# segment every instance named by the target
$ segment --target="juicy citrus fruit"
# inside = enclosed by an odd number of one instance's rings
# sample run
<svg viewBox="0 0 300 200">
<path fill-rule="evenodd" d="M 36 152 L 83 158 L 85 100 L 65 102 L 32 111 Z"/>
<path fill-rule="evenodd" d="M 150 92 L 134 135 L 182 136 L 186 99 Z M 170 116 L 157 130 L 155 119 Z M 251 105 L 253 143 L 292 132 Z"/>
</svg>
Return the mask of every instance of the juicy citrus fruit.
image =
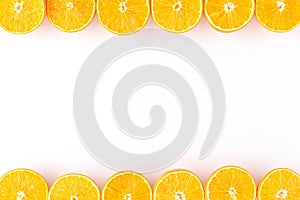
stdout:
<svg viewBox="0 0 300 200">
<path fill-rule="evenodd" d="M 97 5 L 97 12 L 100 23 L 108 30 L 113 33 L 120 34 L 128 34 L 133 33 L 143 28 L 146 24 L 150 15 L 150 9 L 149 0 L 98 0 Z"/>
<path fill-rule="evenodd" d="M 56 180 L 53 184 L 50 189 L 49 196 L 48 200 L 100 200 L 100 192 L 98 187 L 91 179 L 86 176 L 79 174 L 69 174 L 61 177 Z"/>
<path fill-rule="evenodd" d="M 275 169 L 270 172 L 263 178 L 259 184 L 258 189 L 258 199 L 261 200 L 293 200 L 300 199 L 300 178 L 298 174 L 293 171 L 289 169 Z"/>
<path fill-rule="evenodd" d="M 31 32 L 37 28 L 41 24 L 44 19 L 45 15 L 45 9 L 44 0 L 0 0 L 0 26 L 5 30 L 12 33 L 19 34 L 23 34 Z"/>
<path fill-rule="evenodd" d="M 96 5 L 95 0 L 47 0 L 47 12 L 49 20 L 55 27 L 63 31 L 68 32 L 74 32 L 82 30 L 88 26 L 91 22 L 93 18 L 95 13 L 95 9 Z"/>
<path fill-rule="evenodd" d="M 156 183 L 154 187 L 154 200 L 187 200 L 191 199 L 196 200 L 203 200 L 204 198 L 204 193 L 202 185 L 200 181 L 195 174 L 192 173 L 188 171 L 182 170 L 174 170 L 164 174 Z"/>
<path fill-rule="evenodd" d="M 254 0 L 205 0 L 204 7 L 204 13 L 207 20 L 212 27 L 219 31 L 224 32 L 231 32 L 239 30 L 247 25 L 253 17 L 255 9 L 255 4 Z"/>
<path fill-rule="evenodd" d="M 219 169 L 212 174 L 209 178 L 206 184 L 205 190 L 206 194 L 206 200 L 221 200 L 219 199 L 226 200 L 256 200 L 256 185 L 254 180 L 250 174 L 245 170 L 241 168 L 234 166 L 228 166 Z"/>
<path fill-rule="evenodd" d="M 46 182 L 42 176 L 35 172 L 27 169 L 17 169 L 12 171 L 11 171 L 2 176 L 0 180 L 0 200 L 45 200 L 47 199 L 48 191 L 48 186 Z"/>
<path fill-rule="evenodd" d="M 152 14 L 154 22 L 161 28 L 168 31 L 172 32 L 179 33 L 185 32 L 195 27 L 201 19 L 203 6 L 202 5 L 202 0 L 152 0 Z"/>
<path fill-rule="evenodd" d="M 256 0 L 256 16 L 258 20 L 263 26 L 269 30 L 276 32 L 286 32 L 291 30 L 297 27 L 297 26 L 300 22 L 300 1 L 298 0 Z"/>
<path fill-rule="evenodd" d="M 102 199 L 105 200 L 152 200 L 152 191 L 150 186 L 148 182 L 141 174 L 135 172 L 127 171 L 123 171 L 125 172 L 120 172 L 114 175 L 105 183 L 102 194 Z"/>
</svg>

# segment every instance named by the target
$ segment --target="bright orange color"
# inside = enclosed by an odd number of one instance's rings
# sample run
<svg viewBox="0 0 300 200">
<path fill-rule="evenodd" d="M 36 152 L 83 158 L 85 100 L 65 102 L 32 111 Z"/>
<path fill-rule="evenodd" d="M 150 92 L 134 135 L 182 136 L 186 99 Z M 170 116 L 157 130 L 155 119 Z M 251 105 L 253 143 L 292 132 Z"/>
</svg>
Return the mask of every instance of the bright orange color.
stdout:
<svg viewBox="0 0 300 200">
<path fill-rule="evenodd" d="M 250 173 L 243 169 L 239 167 L 233 166 L 227 166 L 219 169 L 212 174 L 209 178 L 206 184 L 205 191 L 206 200 L 221 200 L 219 199 L 226 200 L 256 200 L 256 186 L 255 182 Z"/>
<path fill-rule="evenodd" d="M 104 200 L 152 200 L 152 191 L 150 185 L 146 179 L 140 174 L 135 172 L 129 171 L 123 171 L 125 172 L 120 172 L 112 176 L 105 184 L 103 189 L 102 198 Z"/>
<path fill-rule="evenodd" d="M 199 22 L 201 18 L 202 14 L 203 5 L 202 4 L 202 0 L 152 0 L 152 16 L 155 23 L 161 28 L 170 32 L 179 33 L 185 32 L 190 30 L 196 26 Z"/>
<path fill-rule="evenodd" d="M 207 20 L 212 27 L 217 30 L 223 32 L 233 32 L 241 29 L 247 25 L 251 20 L 254 14 L 255 8 L 255 4 L 254 0 L 229 0 L 231 1 L 225 0 L 205 0 L 204 7 L 204 13 Z"/>
<path fill-rule="evenodd" d="M 50 189 L 49 195 L 49 199 L 47 200 L 100 200 L 100 191 L 98 187 L 94 181 L 87 177 L 87 176 L 79 174 L 67 174 L 57 179 L 53 184 Z"/>
<path fill-rule="evenodd" d="M 154 187 L 154 200 L 171 200 L 169 199 L 180 200 L 187 200 L 191 199 L 196 200 L 203 200 L 204 198 L 204 193 L 202 185 L 200 181 L 197 177 L 196 175 L 191 172 L 184 170 L 174 170 L 166 173 L 157 181 Z"/>
<path fill-rule="evenodd" d="M 149 0 L 98 0 L 97 5 L 97 13 L 100 23 L 108 30 L 113 33 L 118 34 L 130 34 L 136 32 L 141 29 L 145 26 L 149 18 L 150 14 L 150 9 Z"/>
<path fill-rule="evenodd" d="M 0 180 L 0 200 L 38 200 L 46 200 L 48 195 L 48 186 L 46 182 L 42 176 L 35 172 L 28 169 L 16 169 L 14 170 L 9 172 L 3 175 Z"/>
<path fill-rule="evenodd" d="M 295 172 L 289 169 L 281 168 L 279 169 L 275 169 L 270 172 L 263 178 L 259 184 L 258 189 L 258 200 L 293 200 L 300 199 L 300 176 Z"/>
<path fill-rule="evenodd" d="M 95 14 L 96 4 L 95 0 L 47 0 L 47 12 L 49 20 L 55 27 L 65 32 L 76 32 L 82 30 L 88 26 L 91 22 Z"/>
<path fill-rule="evenodd" d="M 286 32 L 291 30 L 297 27 L 300 22 L 300 0 L 256 0 L 256 16 L 259 22 L 267 29 L 276 32 Z"/>
<path fill-rule="evenodd" d="M 23 34 L 31 32 L 40 26 L 44 19 L 45 15 L 45 7 L 44 0 L 0 0 L 0 27 L 9 32 L 17 34 Z"/>
</svg>

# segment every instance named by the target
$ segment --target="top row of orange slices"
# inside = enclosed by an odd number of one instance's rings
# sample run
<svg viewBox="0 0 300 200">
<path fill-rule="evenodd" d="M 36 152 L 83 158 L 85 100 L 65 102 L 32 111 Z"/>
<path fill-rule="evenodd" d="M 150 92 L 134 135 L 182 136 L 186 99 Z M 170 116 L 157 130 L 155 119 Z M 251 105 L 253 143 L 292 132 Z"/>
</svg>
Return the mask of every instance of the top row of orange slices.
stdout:
<svg viewBox="0 0 300 200">
<path fill-rule="evenodd" d="M 200 0 L 152 0 L 151 3 L 147 0 L 97 0 L 57 0 L 47 0 L 46 5 L 44 0 L 0 0 L 0 26 L 5 30 L 12 33 L 21 34 L 28 33 L 36 29 L 42 22 L 47 12 L 49 20 L 54 26 L 63 31 L 68 32 L 74 32 L 82 30 L 89 25 L 93 18 L 96 10 L 100 23 L 108 30 L 117 34 L 128 34 L 133 33 L 143 28 L 147 22 L 151 12 L 154 21 L 159 27 L 165 30 L 176 33 L 180 33 L 188 31 L 196 26 L 200 20 L 203 10 L 206 18 L 210 25 L 218 31 L 227 32 L 233 32 L 239 30 L 248 24 L 256 11 L 256 16 L 259 22 L 266 28 L 272 31 L 279 32 L 286 32 L 295 28 L 300 22 L 300 0 L 255 0 L 224 0 L 205 0 L 204 3 Z"/>
</svg>

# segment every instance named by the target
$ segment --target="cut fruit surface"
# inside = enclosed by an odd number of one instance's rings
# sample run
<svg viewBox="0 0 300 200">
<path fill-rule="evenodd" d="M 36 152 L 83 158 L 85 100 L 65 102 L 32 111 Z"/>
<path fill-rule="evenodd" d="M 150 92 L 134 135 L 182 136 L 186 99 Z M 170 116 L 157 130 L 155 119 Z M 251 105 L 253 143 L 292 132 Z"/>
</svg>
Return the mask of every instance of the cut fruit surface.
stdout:
<svg viewBox="0 0 300 200">
<path fill-rule="evenodd" d="M 261 200 L 293 200 L 300 199 L 300 176 L 295 172 L 289 169 L 280 168 L 282 169 L 277 169 L 273 170 L 266 175 L 261 181 L 259 184 L 258 189 L 258 199 Z"/>
<path fill-rule="evenodd" d="M 91 22 L 95 14 L 96 4 L 95 0 L 47 0 L 47 14 L 50 22 L 57 28 L 65 32 L 74 32 L 82 30 L 88 26 Z"/>
<path fill-rule="evenodd" d="M 100 23 L 108 30 L 113 33 L 120 34 L 128 34 L 136 32 L 141 29 L 145 26 L 149 18 L 150 14 L 150 9 L 149 0 L 98 0 L 97 5 L 97 13 Z"/>
<path fill-rule="evenodd" d="M 135 172 L 127 171 L 123 171 L 125 172 L 120 172 L 114 175 L 105 183 L 102 194 L 102 199 L 105 200 L 152 200 L 152 191 L 149 182 L 140 174 Z"/>
<path fill-rule="evenodd" d="M 204 7 L 204 13 L 207 20 L 212 27 L 219 31 L 224 32 L 231 32 L 239 30 L 247 25 L 251 20 L 254 14 L 255 8 L 255 4 L 254 0 L 205 0 Z"/>
<path fill-rule="evenodd" d="M 161 28 L 171 32 L 180 33 L 188 31 L 195 27 L 199 22 L 201 18 L 203 6 L 202 5 L 202 0 L 152 0 L 152 14 L 154 22 Z"/>
<path fill-rule="evenodd" d="M 48 191 L 48 186 L 44 178 L 37 173 L 33 171 L 26 169 L 18 169 L 11 171 L 3 175 L 0 180 L 0 200 L 31 200 L 36 199 L 41 200 L 45 200 L 47 199 Z"/>
<path fill-rule="evenodd" d="M 202 185 L 200 181 L 197 177 L 196 175 L 191 172 L 183 170 L 174 170 L 164 174 L 156 183 L 154 187 L 154 200 L 187 200 L 191 199 L 196 200 L 203 200 L 204 198 L 204 193 Z"/>
<path fill-rule="evenodd" d="M 50 189 L 49 195 L 49 199 L 47 200 L 100 200 L 100 191 L 98 187 L 91 179 L 86 176 L 79 174 L 69 174 L 61 177 L 56 180 L 53 184 Z"/>
<path fill-rule="evenodd" d="M 45 9 L 44 0 L 0 0 L 0 27 L 9 32 L 17 34 L 23 34 L 31 32 L 40 26 L 44 19 L 45 15 Z"/>
<path fill-rule="evenodd" d="M 298 0 L 256 0 L 256 16 L 259 22 L 267 29 L 276 32 L 286 32 L 291 30 L 297 27 L 297 26 L 300 22 L 300 1 Z"/>
<path fill-rule="evenodd" d="M 226 200 L 256 200 L 256 186 L 255 182 L 250 173 L 243 169 L 235 166 L 228 166 L 219 169 L 212 174 L 209 178 L 206 184 L 205 189 L 206 200 L 221 200 L 219 199 Z"/>
</svg>

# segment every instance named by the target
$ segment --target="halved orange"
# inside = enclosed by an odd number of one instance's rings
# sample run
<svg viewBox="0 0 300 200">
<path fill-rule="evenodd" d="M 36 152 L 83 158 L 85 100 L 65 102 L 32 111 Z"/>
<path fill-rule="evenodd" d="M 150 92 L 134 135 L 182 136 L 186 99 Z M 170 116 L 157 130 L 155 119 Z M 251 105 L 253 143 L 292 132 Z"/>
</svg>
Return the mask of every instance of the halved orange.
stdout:
<svg viewBox="0 0 300 200">
<path fill-rule="evenodd" d="M 233 166 L 227 166 L 219 169 L 212 174 L 209 178 L 206 184 L 205 190 L 206 200 L 221 200 L 219 199 L 226 200 L 256 200 L 256 185 L 254 180 L 250 173 L 243 169 L 239 167 Z"/>
<path fill-rule="evenodd" d="M 300 199 L 300 179 L 299 175 L 295 172 L 289 169 L 283 168 L 278 168 L 280 169 L 275 169 L 268 173 L 260 182 L 258 188 L 258 199 L 261 200 L 293 200 Z"/>
<path fill-rule="evenodd" d="M 3 175 L 0 180 L 0 199 L 3 200 L 39 200 L 46 200 L 48 195 L 48 186 L 44 178 L 36 172 L 33 171 L 28 169 L 16 169 L 14 170 L 9 172 Z"/>
<path fill-rule="evenodd" d="M 152 200 L 152 191 L 149 183 L 146 179 L 145 177 L 138 173 L 130 171 L 124 171 L 116 174 L 111 177 L 105 184 L 103 188 L 102 197 L 103 200 Z"/>
<path fill-rule="evenodd" d="M 267 29 L 276 32 L 286 32 L 291 30 L 297 27 L 297 26 L 300 22 L 300 1 L 298 0 L 256 0 L 256 16 L 259 22 Z"/>
<path fill-rule="evenodd" d="M 53 184 L 50 189 L 49 196 L 48 200 L 100 200 L 100 191 L 98 187 L 95 182 L 86 176 L 85 175 L 77 174 L 69 174 L 62 176 L 56 180 Z"/>
<path fill-rule="evenodd" d="M 217 30 L 223 32 L 233 32 L 241 29 L 247 25 L 251 20 L 254 14 L 255 8 L 255 0 L 205 0 L 204 7 L 204 13 L 207 20 L 212 27 Z"/>
<path fill-rule="evenodd" d="M 174 170 L 166 173 L 157 181 L 154 187 L 154 200 L 187 200 L 191 199 L 196 200 L 203 200 L 204 198 L 204 193 L 202 185 L 200 181 L 197 177 L 196 175 L 191 172 L 184 170 Z"/>
<path fill-rule="evenodd" d="M 150 9 L 149 0 L 98 0 L 97 5 L 97 13 L 100 23 L 108 30 L 113 33 L 118 34 L 130 34 L 136 32 L 141 29 L 145 26 L 149 18 L 150 14 Z"/>
<path fill-rule="evenodd" d="M 44 19 L 45 15 L 45 7 L 44 0 L 0 0 L 0 27 L 9 32 L 17 34 L 23 34 L 31 32 L 40 26 Z"/>
<path fill-rule="evenodd" d="M 76 32 L 82 30 L 88 26 L 91 22 L 94 16 L 96 4 L 95 0 L 47 0 L 47 14 L 50 22 L 57 28 L 65 32 Z"/>
<path fill-rule="evenodd" d="M 201 18 L 202 14 L 203 5 L 202 4 L 202 0 L 152 0 L 152 14 L 154 22 L 161 28 L 170 32 L 179 33 L 185 32 L 190 30 L 196 26 L 199 22 Z"/>
</svg>

